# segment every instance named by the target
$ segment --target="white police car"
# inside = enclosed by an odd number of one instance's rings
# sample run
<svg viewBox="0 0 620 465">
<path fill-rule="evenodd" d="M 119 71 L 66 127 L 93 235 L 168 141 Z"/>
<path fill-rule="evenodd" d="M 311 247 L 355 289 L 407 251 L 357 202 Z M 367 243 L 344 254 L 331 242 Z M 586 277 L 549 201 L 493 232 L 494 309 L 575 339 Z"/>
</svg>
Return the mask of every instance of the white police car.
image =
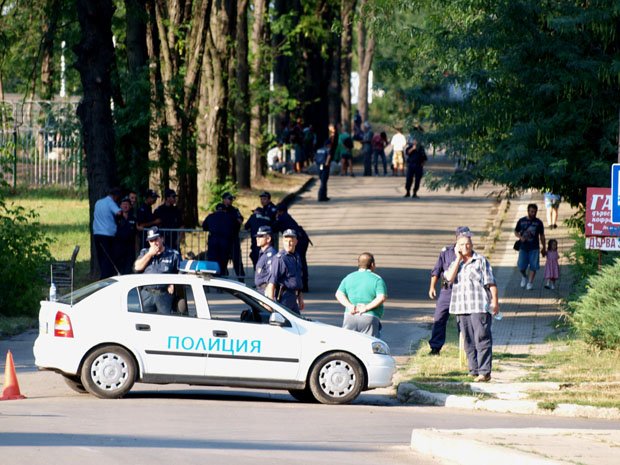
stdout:
<svg viewBox="0 0 620 465">
<path fill-rule="evenodd" d="M 88 392 L 100 398 L 119 398 L 126 394 L 136 382 L 163 384 L 173 383 L 254 388 L 286 389 L 298 400 L 335 404 L 351 402 L 364 390 L 391 385 L 395 364 L 386 343 L 370 336 L 304 319 L 255 291 L 235 281 L 198 274 L 139 274 L 114 277 L 93 283 L 53 302 L 42 301 L 39 316 L 39 335 L 34 344 L 35 363 L 39 368 L 59 372 L 71 388 L 79 392 Z"/>
</svg>

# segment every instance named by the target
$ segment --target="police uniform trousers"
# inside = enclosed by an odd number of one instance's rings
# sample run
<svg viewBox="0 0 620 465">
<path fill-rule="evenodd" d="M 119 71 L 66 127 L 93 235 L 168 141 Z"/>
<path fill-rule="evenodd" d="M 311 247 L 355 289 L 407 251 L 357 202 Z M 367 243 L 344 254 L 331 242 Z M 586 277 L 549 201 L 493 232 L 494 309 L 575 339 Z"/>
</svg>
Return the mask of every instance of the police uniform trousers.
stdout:
<svg viewBox="0 0 620 465">
<path fill-rule="evenodd" d="M 297 299 L 297 292 L 293 290 L 286 289 L 281 292 L 281 297 L 277 300 L 281 303 L 296 314 L 300 315 L 300 310 Z"/>
<path fill-rule="evenodd" d="M 115 236 L 93 235 L 96 252 L 100 270 L 100 279 L 104 279 L 113 276 L 117 275 L 116 266 L 116 259 Z"/>
<path fill-rule="evenodd" d="M 449 318 L 449 311 L 452 289 L 446 289 L 442 287 L 437 300 L 434 315 L 434 319 L 431 337 L 429 341 L 429 346 L 433 349 L 439 351 L 445 343 L 446 337 L 446 329 Z"/>
<path fill-rule="evenodd" d="M 320 186 L 318 192 L 318 200 L 323 201 L 327 199 L 327 186 L 330 174 L 330 165 L 322 164 L 319 172 Z"/>
</svg>

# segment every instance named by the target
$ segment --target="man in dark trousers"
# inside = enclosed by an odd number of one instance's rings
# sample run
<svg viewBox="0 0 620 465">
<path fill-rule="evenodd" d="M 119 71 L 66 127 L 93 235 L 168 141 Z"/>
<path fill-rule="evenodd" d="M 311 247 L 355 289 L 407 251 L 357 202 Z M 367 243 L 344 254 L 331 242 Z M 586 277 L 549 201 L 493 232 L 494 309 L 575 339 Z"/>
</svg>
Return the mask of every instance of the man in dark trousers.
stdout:
<svg viewBox="0 0 620 465">
<path fill-rule="evenodd" d="M 423 174 L 423 165 L 427 160 L 427 156 L 423 147 L 419 142 L 416 137 L 413 137 L 410 144 L 406 147 L 405 152 L 407 159 L 406 186 L 405 184 L 406 193 L 404 197 L 418 198 L 417 194 Z M 411 195 L 411 189 L 413 183 L 413 192 Z"/>
<path fill-rule="evenodd" d="M 294 230 L 296 233 L 296 237 L 298 242 L 295 249 L 300 256 L 302 269 L 303 292 L 309 292 L 309 281 L 308 266 L 306 256 L 309 245 L 312 243 L 308 235 L 302 226 L 300 226 L 288 212 L 287 208 L 283 203 L 277 206 L 278 212 L 275 224 L 276 231 Z"/>
<path fill-rule="evenodd" d="M 180 250 L 179 247 L 180 234 L 178 231 L 174 231 L 182 228 L 182 215 L 180 210 L 176 205 L 177 199 L 177 195 L 175 191 L 171 189 L 165 189 L 164 194 L 164 203 L 157 208 L 154 213 L 155 217 L 160 220 L 159 225 L 159 229 L 172 229 L 173 231 L 168 231 L 164 232 L 167 244 L 173 249 Z"/>
<path fill-rule="evenodd" d="M 118 204 L 121 198 L 121 192 L 119 188 L 113 188 L 108 191 L 108 195 L 100 199 L 95 203 L 92 228 L 93 234 L 93 238 L 100 270 L 100 279 L 102 279 L 118 274 L 115 245 L 114 245 L 117 228 L 116 219 L 121 215 L 121 210 Z"/>
<path fill-rule="evenodd" d="M 271 265 L 274 258 L 277 253 L 276 249 L 272 246 L 272 230 L 270 226 L 261 226 L 257 231 L 255 240 L 259 249 L 259 257 L 256 265 L 255 278 L 255 286 L 258 291 L 264 294 L 266 288 L 268 283 L 271 270 Z"/>
<path fill-rule="evenodd" d="M 430 351 L 430 355 L 439 355 L 446 339 L 446 328 L 449 317 L 449 309 L 452 290 L 452 283 L 450 283 L 443 278 L 444 274 L 452 263 L 456 260 L 455 245 L 451 244 L 442 248 L 436 263 L 431 273 L 431 277 L 428 295 L 432 299 L 436 299 L 437 295 L 436 291 L 437 283 L 440 282 L 440 292 L 436 304 L 431 337 L 429 341 Z M 465 226 L 461 226 L 456 229 L 456 236 L 470 232 L 469 228 Z"/>
<path fill-rule="evenodd" d="M 202 224 L 202 229 L 209 232 L 208 241 L 207 260 L 218 262 L 220 269 L 220 274 L 224 276 L 228 275 L 228 263 L 234 235 L 237 228 L 234 220 L 226 212 L 222 203 L 216 205 L 215 211 L 207 216 Z"/>
<path fill-rule="evenodd" d="M 133 270 L 133 266 L 136 255 L 136 221 L 129 197 L 124 197 L 121 202 L 121 214 L 117 219 L 117 230 L 115 238 L 115 246 L 118 270 L 122 274 L 131 274 Z"/>
<path fill-rule="evenodd" d="M 301 260 L 299 256 L 296 252 L 296 247 L 298 242 L 296 230 L 288 229 L 283 232 L 283 250 L 277 253 L 273 259 L 269 279 L 265 291 L 266 296 L 281 303 L 294 312 L 298 314 L 303 310 L 304 306 L 302 291 Z"/>
<path fill-rule="evenodd" d="M 320 185 L 318 193 L 318 201 L 321 202 L 331 200 L 327 195 L 327 186 L 330 174 L 331 163 L 335 157 L 336 150 L 338 146 L 338 137 L 337 126 L 334 124 L 330 124 L 328 129 L 329 135 L 328 141 L 326 142 L 325 147 L 328 150 L 325 155 L 325 160 L 316 160 L 319 166 L 319 173 Z"/>
<path fill-rule="evenodd" d="M 277 208 L 271 201 L 271 195 L 267 192 L 263 192 L 259 195 L 261 206 L 256 208 L 244 226 L 245 230 L 249 230 L 251 235 L 251 246 L 250 257 L 255 269 L 258 260 L 260 247 L 257 244 L 256 238 L 258 230 L 263 226 L 269 226 L 271 228 L 274 224 L 277 212 Z"/>
<path fill-rule="evenodd" d="M 232 205 L 235 198 L 231 193 L 227 192 L 222 195 L 222 203 L 224 206 L 224 210 L 227 214 L 232 222 L 235 226 L 235 230 L 233 234 L 231 248 L 229 252 L 229 256 L 233 263 L 233 268 L 237 277 L 245 276 L 242 257 L 239 234 L 241 226 L 244 218 L 238 209 Z M 240 279 L 241 283 L 244 279 Z"/>
</svg>

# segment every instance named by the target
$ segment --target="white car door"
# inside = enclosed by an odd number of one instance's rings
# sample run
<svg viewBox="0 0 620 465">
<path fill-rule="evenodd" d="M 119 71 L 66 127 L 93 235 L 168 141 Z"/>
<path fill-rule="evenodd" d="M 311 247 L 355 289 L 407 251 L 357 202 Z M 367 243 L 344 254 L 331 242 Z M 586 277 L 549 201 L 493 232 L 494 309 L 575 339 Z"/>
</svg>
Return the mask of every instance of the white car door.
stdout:
<svg viewBox="0 0 620 465">
<path fill-rule="evenodd" d="M 210 322 L 197 317 L 196 305 L 191 286 L 176 284 L 172 296 L 170 313 L 151 312 L 152 308 L 147 308 L 142 297 L 145 293 L 143 288 L 134 288 L 129 291 L 127 302 L 129 333 L 133 345 L 137 350 L 144 363 L 144 375 L 160 377 L 167 375 L 174 377 L 181 377 L 204 376 L 207 351 L 203 336 L 208 333 Z M 168 382 L 173 380 L 163 379 Z"/>
<path fill-rule="evenodd" d="M 258 301 L 243 292 L 225 288 L 220 292 L 209 286 L 204 286 L 205 294 L 211 318 L 211 332 L 209 336 L 206 377 L 245 379 L 254 381 L 267 380 L 297 380 L 299 376 L 299 368 L 301 355 L 301 339 L 297 328 L 294 323 L 284 327 L 268 325 L 269 312 L 262 308 Z"/>
</svg>

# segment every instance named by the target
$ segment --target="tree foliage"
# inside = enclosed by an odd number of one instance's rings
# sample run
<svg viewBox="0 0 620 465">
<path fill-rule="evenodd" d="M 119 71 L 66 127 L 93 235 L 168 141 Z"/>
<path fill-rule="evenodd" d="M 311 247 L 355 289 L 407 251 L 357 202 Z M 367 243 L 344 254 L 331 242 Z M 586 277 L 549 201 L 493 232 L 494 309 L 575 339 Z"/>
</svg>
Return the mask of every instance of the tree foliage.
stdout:
<svg viewBox="0 0 620 465">
<path fill-rule="evenodd" d="M 504 186 L 511 192 L 532 188 L 549 189 L 560 194 L 574 205 L 584 200 L 586 186 L 609 186 L 609 165 L 617 158 L 619 69 L 620 57 L 620 4 L 612 0 L 577 1 L 573 0 L 504 0 L 493 2 L 482 0 L 419 0 L 414 2 L 401 2 L 401 8 L 417 19 L 400 29 L 384 35 L 383 40 L 392 40 L 395 52 L 389 76 L 410 76 L 398 90 L 398 97 L 406 100 L 411 110 L 407 115 L 411 122 L 418 121 L 432 129 L 427 139 L 437 145 L 446 145 L 452 156 L 461 160 L 463 168 L 443 182 L 451 186 L 472 186 L 488 181 Z"/>
</svg>

